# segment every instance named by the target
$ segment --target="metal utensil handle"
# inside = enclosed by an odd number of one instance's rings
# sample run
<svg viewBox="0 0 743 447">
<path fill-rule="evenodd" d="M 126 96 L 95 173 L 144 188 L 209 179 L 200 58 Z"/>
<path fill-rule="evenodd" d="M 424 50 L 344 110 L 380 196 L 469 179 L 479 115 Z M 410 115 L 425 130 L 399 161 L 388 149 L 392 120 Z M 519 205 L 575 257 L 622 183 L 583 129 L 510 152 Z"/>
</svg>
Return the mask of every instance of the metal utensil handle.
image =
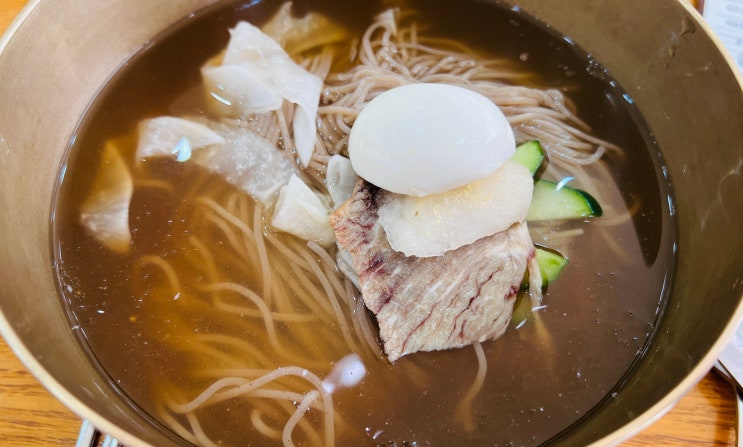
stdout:
<svg viewBox="0 0 743 447">
<path fill-rule="evenodd" d="M 119 443 L 117 439 L 107 435 L 103 435 L 87 420 L 83 420 L 75 447 L 94 447 L 99 445 L 98 442 L 102 435 L 103 437 L 101 444 L 100 442 L 100 447 L 119 447 Z"/>
<path fill-rule="evenodd" d="M 90 447 L 94 446 L 98 435 L 97 431 L 93 425 L 87 420 L 83 420 L 77 440 L 75 447 Z"/>
</svg>

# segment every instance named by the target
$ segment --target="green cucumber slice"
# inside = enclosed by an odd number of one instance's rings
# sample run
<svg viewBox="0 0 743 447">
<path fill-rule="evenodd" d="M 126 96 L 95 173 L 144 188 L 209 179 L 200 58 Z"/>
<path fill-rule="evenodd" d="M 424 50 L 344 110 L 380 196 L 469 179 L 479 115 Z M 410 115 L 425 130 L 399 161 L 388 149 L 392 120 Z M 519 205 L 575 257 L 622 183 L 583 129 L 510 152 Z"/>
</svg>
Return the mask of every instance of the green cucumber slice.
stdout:
<svg viewBox="0 0 743 447">
<path fill-rule="evenodd" d="M 539 142 L 535 140 L 529 141 L 522 144 L 517 147 L 515 153 L 510 159 L 528 168 L 533 176 L 541 165 L 544 159 L 544 152 Z"/>
<path fill-rule="evenodd" d="M 545 287 L 558 278 L 563 270 L 568 265 L 568 260 L 560 253 L 552 250 L 539 247 L 536 248 L 535 258 L 540 270 L 542 278 L 542 286 Z"/>
<path fill-rule="evenodd" d="M 527 216 L 527 221 L 597 217 L 602 215 L 601 207 L 594 197 L 585 191 L 545 180 L 539 180 L 535 182 L 532 200 Z"/>
<path fill-rule="evenodd" d="M 545 247 L 535 246 L 535 259 L 539 268 L 542 279 L 542 287 L 545 288 L 549 284 L 557 280 L 561 273 L 568 264 L 568 260 L 563 255 L 556 251 Z M 528 290 L 529 286 L 528 278 L 525 276 L 520 288 L 523 291 Z"/>
</svg>

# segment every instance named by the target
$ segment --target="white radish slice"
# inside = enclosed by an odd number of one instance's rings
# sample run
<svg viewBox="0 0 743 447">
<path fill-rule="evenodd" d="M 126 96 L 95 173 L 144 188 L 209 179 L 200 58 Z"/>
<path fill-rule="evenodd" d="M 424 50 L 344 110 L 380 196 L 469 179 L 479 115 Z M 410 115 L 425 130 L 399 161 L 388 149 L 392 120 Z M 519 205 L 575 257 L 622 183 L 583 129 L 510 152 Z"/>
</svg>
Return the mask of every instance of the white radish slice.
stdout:
<svg viewBox="0 0 743 447">
<path fill-rule="evenodd" d="M 141 121 L 138 126 L 138 142 L 136 159 L 140 161 L 150 157 L 179 157 L 179 148 L 184 146 L 182 140 L 185 138 L 191 151 L 205 147 L 224 143 L 224 138 L 204 125 L 187 119 L 169 116 L 162 116 Z"/>
<path fill-rule="evenodd" d="M 342 41 L 348 38 L 347 31 L 323 15 L 312 12 L 300 17 L 294 17 L 291 13 L 292 1 L 284 3 L 273 17 L 261 27 L 262 31 L 278 42 L 288 54 L 297 54 L 312 49 Z"/>
<path fill-rule="evenodd" d="M 271 223 L 275 227 L 280 230 L 294 235 L 306 241 L 313 241 L 323 246 L 327 246 L 335 242 L 334 233 L 328 222 L 329 206 L 298 177 L 293 173 L 287 184 L 281 189 Z"/>
<path fill-rule="evenodd" d="M 332 200 L 334 209 L 339 207 L 342 203 L 349 199 L 353 193 L 353 189 L 358 178 L 348 158 L 336 154 L 330 157 L 326 170 L 326 180 L 325 182 Z"/>
<path fill-rule="evenodd" d="M 102 155 L 101 164 L 93 183 L 90 195 L 86 199 L 81 206 L 80 222 L 87 229 L 94 239 L 113 252 L 118 253 L 125 253 L 129 251 L 130 245 L 132 239 L 129 226 L 129 206 L 133 191 L 133 181 L 128 168 L 114 143 L 107 142 Z"/>
<path fill-rule="evenodd" d="M 245 67 L 238 65 L 221 66 L 205 65 L 201 70 L 205 90 L 207 94 L 207 104 L 211 112 L 217 115 L 229 117 L 262 113 L 279 109 L 283 102 L 283 98 L 277 92 L 266 89 L 250 70 Z"/>
<path fill-rule="evenodd" d="M 271 95 L 275 94 L 297 106 L 292 123 L 294 141 L 299 158 L 304 167 L 308 166 L 314 149 L 316 138 L 316 117 L 323 81 L 296 64 L 277 42 L 249 22 L 240 22 L 230 31 L 231 38 L 221 63 L 221 67 L 236 66 L 250 74 L 241 78 L 250 85 L 249 89 L 261 104 L 257 106 L 247 97 L 240 101 L 238 109 L 241 115 L 253 113 L 256 108 L 260 109 Z M 226 93 L 225 89 L 214 88 L 220 81 L 207 79 L 205 85 L 212 85 L 207 94 L 223 98 Z M 238 81 L 230 78 L 231 85 Z M 209 76 L 209 70 L 205 70 L 205 76 Z M 239 90 L 238 96 L 245 92 Z M 235 70 L 232 75 L 237 74 Z"/>
<path fill-rule="evenodd" d="M 194 153 L 191 157 L 195 163 L 220 176 L 228 182 L 242 190 L 261 202 L 267 207 L 272 205 L 276 199 L 279 191 L 288 181 L 294 170 L 294 165 L 285 152 L 278 149 L 270 142 L 246 128 L 236 127 L 223 124 L 210 124 L 215 131 L 224 137 L 224 144 L 208 148 Z"/>
</svg>

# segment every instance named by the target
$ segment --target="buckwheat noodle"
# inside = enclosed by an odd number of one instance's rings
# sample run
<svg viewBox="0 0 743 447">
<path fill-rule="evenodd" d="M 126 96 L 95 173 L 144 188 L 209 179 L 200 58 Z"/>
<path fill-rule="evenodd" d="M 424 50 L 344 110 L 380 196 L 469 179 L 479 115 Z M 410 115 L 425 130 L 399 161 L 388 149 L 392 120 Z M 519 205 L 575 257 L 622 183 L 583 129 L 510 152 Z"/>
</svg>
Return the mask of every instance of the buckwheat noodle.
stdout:
<svg viewBox="0 0 743 447">
<path fill-rule="evenodd" d="M 189 386 L 174 383 L 163 387 L 159 405 L 161 419 L 186 440 L 204 446 L 220 445 L 220 432 L 205 432 L 204 418 L 216 418 L 208 412 L 216 405 L 236 401 L 251 410 L 243 422 L 251 436 L 287 446 L 301 445 L 332 446 L 347 428 L 323 382 L 333 364 L 352 352 L 384 362 L 375 327 L 353 284 L 338 271 L 334 249 L 300 241 L 271 231 L 267 223 L 270 211 L 217 180 L 203 180 L 206 189 L 188 191 L 181 212 L 188 234 L 188 245 L 170 257 L 145 256 L 138 261 L 135 272 L 137 287 L 143 290 L 159 276 L 165 279 L 159 289 L 171 299 L 176 296 L 202 313 L 207 313 L 220 321 L 210 332 L 180 333 L 174 348 L 195 357 L 183 367 Z M 331 45 L 309 53 L 292 55 L 299 64 L 325 80 L 318 117 L 318 140 L 310 166 L 303 174 L 321 192 L 326 192 L 322 181 L 329 156 L 347 153 L 348 134 L 359 111 L 377 95 L 397 86 L 423 82 L 445 83 L 467 88 L 488 97 L 504 111 L 520 142 L 538 138 L 551 161 L 548 175 L 577 177 L 583 186 L 602 181 L 607 173 L 599 169 L 587 175 L 581 168 L 596 164 L 607 151 L 620 152 L 616 146 L 592 136 L 587 126 L 574 114 L 571 102 L 559 90 L 532 88 L 538 81 L 508 61 L 486 57 L 452 40 L 429 37 L 410 12 L 391 9 L 377 16 L 358 42 Z M 295 106 L 285 103 L 281 110 L 234 120 L 230 124 L 248 127 L 289 152 L 294 146 L 290 128 Z M 487 376 L 487 363 L 481 344 L 474 345 L 477 366 L 475 377 L 455 411 L 466 430 L 473 430 L 472 405 Z M 576 229 L 553 234 L 535 229 L 544 239 L 576 236 Z M 405 370 L 425 384 L 427 372 L 411 364 Z M 179 272 L 172 266 L 180 257 L 188 268 Z M 195 387 L 204 390 L 194 397 L 185 391 Z M 225 327 L 240 328 L 223 333 Z"/>
</svg>

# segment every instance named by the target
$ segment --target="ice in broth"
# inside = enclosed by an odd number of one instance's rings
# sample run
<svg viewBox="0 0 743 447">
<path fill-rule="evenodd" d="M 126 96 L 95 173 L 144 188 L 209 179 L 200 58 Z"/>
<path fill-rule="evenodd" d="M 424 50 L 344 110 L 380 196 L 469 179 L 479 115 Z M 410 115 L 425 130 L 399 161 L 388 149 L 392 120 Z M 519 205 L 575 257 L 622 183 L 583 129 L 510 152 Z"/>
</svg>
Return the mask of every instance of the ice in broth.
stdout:
<svg viewBox="0 0 743 447">
<path fill-rule="evenodd" d="M 167 31 L 119 72 L 90 107 L 72 146 L 56 203 L 55 248 L 62 295 L 83 341 L 114 387 L 155 420 L 193 443 L 233 445 L 285 445 L 287 421 L 300 414 L 288 438 L 298 445 L 538 445 L 559 433 L 609 396 L 640 354 L 654 328 L 671 259 L 672 226 L 651 135 L 624 93 L 593 59 L 517 12 L 481 3 L 422 2 L 405 5 L 394 19 L 399 42 L 414 38 L 447 54 L 421 63 L 431 76 L 486 78 L 495 70 L 499 81 L 540 92 L 547 98 L 569 97 L 568 105 L 591 130 L 589 137 L 613 143 L 598 162 L 570 169 L 553 154 L 538 175 L 555 180 L 573 175 L 572 185 L 586 189 L 598 199 L 606 212 L 601 219 L 530 223 L 531 240 L 562 252 L 570 261 L 560 278 L 546 289 L 538 325 L 520 305 L 509 328 L 500 339 L 458 349 L 410 354 L 391 364 L 384 356 L 374 321 L 353 284 L 336 270 L 334 249 L 312 245 L 270 228 L 271 209 L 200 165 L 165 158 L 136 161 L 139 122 L 148 118 L 173 115 L 215 119 L 203 101 L 201 68 L 228 44 L 228 30 L 242 19 L 260 25 L 282 8 L 282 1 L 251 4 L 225 2 Z M 295 14 L 314 12 L 342 25 L 346 38 L 331 45 L 334 57 L 320 103 L 319 137 L 328 153 L 345 153 L 343 122 L 321 107 L 351 97 L 358 88 L 340 80 L 354 67 L 364 34 L 388 3 L 295 2 Z M 79 220 L 101 167 L 124 164 L 132 176 L 128 222 L 132 243 L 107 247 L 93 239 Z M 365 370 L 362 382 L 324 395 L 315 382 L 336 383 L 339 363 L 353 371 L 360 361 Z M 268 384 L 259 395 L 216 398 L 200 394 L 222 379 L 225 393 L 259 378 Z M 286 143 L 270 117 L 254 117 L 237 124 L 263 133 L 284 152 Z M 291 157 L 287 157 L 313 188 L 324 188 L 322 156 L 304 170 Z M 528 122 L 511 123 L 520 143 L 549 127 Z M 508 117 L 530 112 L 522 104 L 501 104 Z M 306 56 L 306 69 L 318 68 L 322 50 Z M 597 145 L 583 140 L 589 158 Z M 204 437 L 198 435 L 190 415 L 196 416 Z M 383 26 L 370 36 L 377 40 L 385 34 Z"/>
</svg>

